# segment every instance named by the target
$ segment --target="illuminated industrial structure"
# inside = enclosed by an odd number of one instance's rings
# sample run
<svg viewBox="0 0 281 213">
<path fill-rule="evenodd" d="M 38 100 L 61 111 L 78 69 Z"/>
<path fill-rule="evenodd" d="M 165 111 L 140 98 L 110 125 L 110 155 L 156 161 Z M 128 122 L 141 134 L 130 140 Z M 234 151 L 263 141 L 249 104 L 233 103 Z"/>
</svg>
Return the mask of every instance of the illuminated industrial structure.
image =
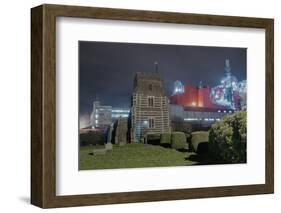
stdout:
<svg viewBox="0 0 281 213">
<path fill-rule="evenodd" d="M 225 68 L 226 76 L 221 80 L 221 84 L 212 88 L 206 85 L 203 86 L 201 81 L 198 86 L 194 86 L 184 85 L 179 81 L 174 82 L 174 90 L 172 95 L 170 98 L 170 105 L 171 119 L 182 119 L 189 122 L 211 123 L 218 120 L 227 113 L 231 113 L 237 110 L 245 110 L 247 105 L 246 97 L 247 95 L 247 84 L 245 80 L 238 82 L 236 77 L 231 74 L 231 69 L 229 60 L 227 59 L 225 62 Z"/>
<path fill-rule="evenodd" d="M 201 84 L 198 86 L 194 86 L 186 85 L 179 88 L 176 87 L 179 85 L 179 81 L 176 81 L 173 95 L 170 98 L 170 103 L 172 104 L 181 105 L 185 107 L 191 107 L 196 108 L 194 107 L 214 108 L 219 109 L 223 109 L 225 108 L 212 102 L 210 96 L 210 88 L 207 86 L 202 86 Z M 182 92 L 177 92 L 180 91 Z"/>
<path fill-rule="evenodd" d="M 111 114 L 112 120 L 115 120 L 121 118 L 128 118 L 130 113 L 130 109 L 116 108 L 112 108 L 112 116 Z"/>
<path fill-rule="evenodd" d="M 111 114 L 112 108 L 111 106 L 107 106 L 101 105 L 99 101 L 94 101 L 93 104 L 93 109 L 90 118 L 90 124 L 92 127 L 93 128 L 102 128 L 106 127 L 110 125 L 112 121 Z"/>
<path fill-rule="evenodd" d="M 221 80 L 221 84 L 217 86 L 212 88 L 210 96 L 213 103 L 215 103 L 222 106 L 230 108 L 234 110 L 239 110 L 243 108 L 246 108 L 246 99 L 247 87 L 246 80 L 239 82 L 238 81 L 236 77 L 231 74 L 231 69 L 229 60 L 227 59 L 225 62 L 225 66 L 226 76 Z"/>
<path fill-rule="evenodd" d="M 129 116 L 130 110 L 128 109 L 116 108 L 112 108 L 112 106 L 109 106 L 101 105 L 99 101 L 94 101 L 93 104 L 93 109 L 90 118 L 90 123 L 93 129 L 94 128 L 106 128 L 114 122 L 120 118 L 128 118 Z"/>
</svg>

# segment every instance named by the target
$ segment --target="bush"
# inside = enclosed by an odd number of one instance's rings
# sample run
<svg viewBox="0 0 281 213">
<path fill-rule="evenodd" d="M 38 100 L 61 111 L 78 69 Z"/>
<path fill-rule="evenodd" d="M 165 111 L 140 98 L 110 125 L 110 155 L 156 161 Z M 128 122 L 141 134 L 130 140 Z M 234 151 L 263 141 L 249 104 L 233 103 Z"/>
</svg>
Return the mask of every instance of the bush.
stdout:
<svg viewBox="0 0 281 213">
<path fill-rule="evenodd" d="M 171 144 L 172 148 L 177 149 L 185 149 L 186 147 L 187 146 L 185 133 L 181 132 L 173 132 L 171 136 Z"/>
<path fill-rule="evenodd" d="M 162 133 L 160 137 L 160 143 L 163 144 L 171 144 L 171 134 L 169 133 Z"/>
<path fill-rule="evenodd" d="M 161 144 L 160 143 L 160 134 L 148 133 L 146 136 L 146 140 L 148 144 L 157 145 Z"/>
<path fill-rule="evenodd" d="M 245 111 L 241 111 L 235 113 L 231 115 L 226 116 L 220 121 L 212 125 L 210 132 L 209 139 L 209 148 L 211 153 L 214 157 L 218 157 L 229 163 L 239 163 L 246 162 L 246 144 L 247 122 L 246 118 L 247 116 Z"/>
<path fill-rule="evenodd" d="M 194 151 L 197 152 L 200 144 L 203 143 L 208 143 L 209 139 L 209 132 L 207 131 L 196 131 L 198 132 L 194 132 L 192 133 L 191 142 L 192 146 Z"/>
<path fill-rule="evenodd" d="M 79 140 L 80 138 L 80 144 L 81 146 L 94 145 L 101 145 L 105 144 L 106 138 L 104 133 L 96 131 L 90 131 L 92 132 L 84 133 L 80 133 Z"/>
</svg>

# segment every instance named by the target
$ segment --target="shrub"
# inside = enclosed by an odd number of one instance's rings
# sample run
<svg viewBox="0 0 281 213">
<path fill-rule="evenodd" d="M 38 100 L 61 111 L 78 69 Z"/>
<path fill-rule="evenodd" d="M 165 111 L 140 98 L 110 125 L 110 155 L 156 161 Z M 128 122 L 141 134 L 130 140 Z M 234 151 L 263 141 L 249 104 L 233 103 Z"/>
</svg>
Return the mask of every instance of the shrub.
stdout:
<svg viewBox="0 0 281 213">
<path fill-rule="evenodd" d="M 169 133 L 162 133 L 160 137 L 160 143 L 163 144 L 171 144 L 171 134 Z"/>
<path fill-rule="evenodd" d="M 185 149 L 186 147 L 187 146 L 185 133 L 181 132 L 173 132 L 171 136 L 171 144 L 172 148 L 177 149 Z"/>
<path fill-rule="evenodd" d="M 90 131 L 92 132 L 84 133 L 80 133 L 80 137 L 79 135 L 80 140 L 80 144 L 81 146 L 94 145 L 103 145 L 105 143 L 106 139 L 105 134 L 101 132 L 95 131 Z"/>
<path fill-rule="evenodd" d="M 196 131 L 198 132 L 193 132 L 192 134 L 191 143 L 194 151 L 197 152 L 198 150 L 199 145 L 202 143 L 208 143 L 209 139 L 209 132 L 207 131 Z"/>
<path fill-rule="evenodd" d="M 159 145 L 160 143 L 160 134 L 148 133 L 146 136 L 146 140 L 148 144 Z"/>
<path fill-rule="evenodd" d="M 246 162 L 246 141 L 247 125 L 246 116 L 247 116 L 245 111 L 241 111 L 235 113 L 231 115 L 226 116 L 220 121 L 212 125 L 210 132 L 209 139 L 209 147 L 211 153 L 214 157 L 218 157 L 229 163 L 239 163 Z"/>
</svg>

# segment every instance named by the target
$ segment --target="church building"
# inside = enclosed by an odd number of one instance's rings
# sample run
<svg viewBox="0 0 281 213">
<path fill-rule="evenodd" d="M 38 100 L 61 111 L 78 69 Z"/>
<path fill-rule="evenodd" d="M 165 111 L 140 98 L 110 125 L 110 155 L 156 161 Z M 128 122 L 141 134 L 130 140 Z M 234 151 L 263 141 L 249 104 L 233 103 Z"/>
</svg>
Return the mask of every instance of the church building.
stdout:
<svg viewBox="0 0 281 213">
<path fill-rule="evenodd" d="M 169 102 L 168 98 L 165 94 L 164 86 L 162 76 L 157 72 L 151 72 L 145 73 L 137 72 L 135 76 L 134 83 L 132 99 L 131 114 L 131 142 L 140 142 L 141 138 L 146 134 L 152 133 L 159 134 L 171 131 L 169 109 Z"/>
</svg>

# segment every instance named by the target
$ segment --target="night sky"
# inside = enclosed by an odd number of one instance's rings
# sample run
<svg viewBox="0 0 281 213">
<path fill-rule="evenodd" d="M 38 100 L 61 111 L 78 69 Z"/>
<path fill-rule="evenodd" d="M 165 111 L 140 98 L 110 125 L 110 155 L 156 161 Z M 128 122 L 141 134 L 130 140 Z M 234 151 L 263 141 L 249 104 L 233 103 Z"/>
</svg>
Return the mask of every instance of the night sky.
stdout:
<svg viewBox="0 0 281 213">
<path fill-rule="evenodd" d="M 163 76 L 167 96 L 171 94 L 173 89 L 173 85 L 176 80 L 180 80 L 184 84 L 197 86 L 201 80 L 204 85 L 214 86 L 219 84 L 221 79 L 224 75 L 224 67 L 225 59 L 230 59 L 231 71 L 238 79 L 238 81 L 246 79 L 246 48 L 240 48 L 209 47 L 193 46 L 169 45 L 147 44 L 123 43 L 79 41 L 79 96 L 79 101 L 80 115 L 91 114 L 92 103 L 97 97 L 102 105 L 110 105 L 114 107 L 124 107 L 128 108 L 130 105 L 130 98 L 132 93 L 134 76 L 136 72 L 155 72 L 154 62 L 158 61 L 158 71 Z"/>
</svg>

